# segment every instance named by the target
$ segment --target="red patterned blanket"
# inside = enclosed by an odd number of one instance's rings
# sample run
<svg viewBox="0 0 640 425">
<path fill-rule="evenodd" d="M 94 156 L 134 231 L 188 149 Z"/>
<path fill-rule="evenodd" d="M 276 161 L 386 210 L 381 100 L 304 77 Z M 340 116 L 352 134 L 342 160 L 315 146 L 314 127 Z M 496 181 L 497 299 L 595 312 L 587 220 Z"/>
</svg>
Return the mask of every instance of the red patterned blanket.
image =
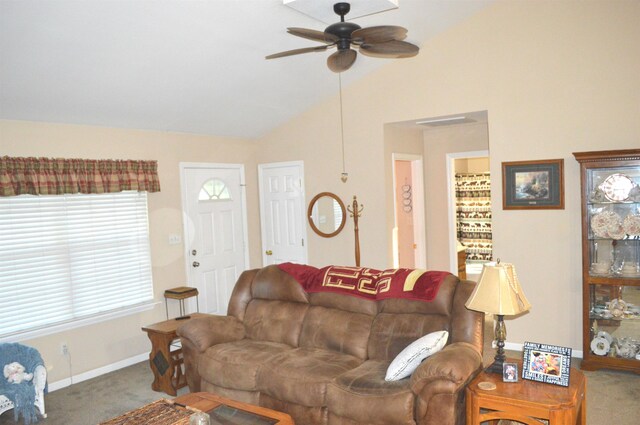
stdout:
<svg viewBox="0 0 640 425">
<path fill-rule="evenodd" d="M 317 292 L 331 292 L 345 294 L 373 300 L 380 300 L 390 298 L 399 298 L 426 301 L 432 301 L 436 296 L 443 279 L 451 273 L 442 271 L 431 271 L 404 268 L 381 270 L 359 267 L 335 266 L 328 266 L 319 269 L 313 266 L 290 263 L 282 263 L 277 266 L 296 279 L 308 293 Z"/>
</svg>

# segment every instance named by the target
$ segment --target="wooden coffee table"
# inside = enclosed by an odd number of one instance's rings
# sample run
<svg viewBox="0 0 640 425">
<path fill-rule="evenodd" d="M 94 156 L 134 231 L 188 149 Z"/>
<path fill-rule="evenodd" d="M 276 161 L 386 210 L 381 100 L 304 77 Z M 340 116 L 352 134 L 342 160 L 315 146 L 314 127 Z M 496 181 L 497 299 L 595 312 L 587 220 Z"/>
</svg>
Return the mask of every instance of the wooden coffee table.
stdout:
<svg viewBox="0 0 640 425">
<path fill-rule="evenodd" d="M 174 403 L 194 408 L 210 414 L 212 425 L 218 424 L 259 425 L 269 425 L 273 424 L 284 425 L 295 425 L 293 420 L 288 414 L 250 404 L 221 397 L 211 393 L 201 392 L 189 393 L 178 397 L 173 400 Z M 223 418 L 223 420 L 216 421 L 216 416 Z"/>
</svg>

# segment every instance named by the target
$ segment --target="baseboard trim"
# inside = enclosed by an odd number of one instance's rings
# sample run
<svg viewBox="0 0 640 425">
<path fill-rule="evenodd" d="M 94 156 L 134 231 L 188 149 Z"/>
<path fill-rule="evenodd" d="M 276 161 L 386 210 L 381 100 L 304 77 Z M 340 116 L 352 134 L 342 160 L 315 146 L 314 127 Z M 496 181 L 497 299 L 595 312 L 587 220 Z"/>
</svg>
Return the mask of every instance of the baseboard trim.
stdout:
<svg viewBox="0 0 640 425">
<path fill-rule="evenodd" d="M 75 375 L 69 378 L 50 383 L 48 387 L 50 392 L 67 387 L 80 382 L 100 376 L 104 374 L 118 370 L 149 359 L 149 353 L 144 353 L 113 363 L 105 366 Z"/>
<path fill-rule="evenodd" d="M 522 352 L 523 350 L 523 344 L 505 342 L 505 349 L 510 350 Z M 572 357 L 583 359 L 583 351 L 581 350 L 572 350 Z M 494 349 L 495 347 L 495 340 L 492 345 Z"/>
</svg>

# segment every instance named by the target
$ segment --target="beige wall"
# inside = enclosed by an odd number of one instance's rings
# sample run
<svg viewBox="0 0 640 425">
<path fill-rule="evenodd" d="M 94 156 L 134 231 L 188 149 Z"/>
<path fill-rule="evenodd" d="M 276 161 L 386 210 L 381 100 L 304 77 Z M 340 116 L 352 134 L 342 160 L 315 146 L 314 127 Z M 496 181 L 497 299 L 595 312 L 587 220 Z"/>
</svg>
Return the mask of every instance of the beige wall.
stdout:
<svg viewBox="0 0 640 425">
<path fill-rule="evenodd" d="M 477 158 L 471 158 L 455 159 L 455 173 L 478 173 L 489 172 L 490 168 L 490 162 L 488 157 L 481 157 Z M 488 139 L 486 148 L 488 148 Z M 496 184 L 500 184 L 497 181 Z"/>
<path fill-rule="evenodd" d="M 501 161 L 558 158 L 565 159 L 565 211 L 504 211 L 499 207 L 493 208 L 495 254 L 516 265 L 524 290 L 533 306 L 530 313 L 508 323 L 508 342 L 534 341 L 581 348 L 580 212 L 578 167 L 571 154 L 575 151 L 635 148 L 640 144 L 640 50 L 636 44 L 640 37 L 640 1 L 543 1 L 499 1 L 455 28 L 423 44 L 418 57 L 394 61 L 344 90 L 345 151 L 349 182 L 340 182 L 342 167 L 337 95 L 260 139 L 258 143 L 192 135 L 15 122 L 0 122 L 0 154 L 105 158 L 158 158 L 163 192 L 150 195 L 151 233 L 156 294 L 185 280 L 182 247 L 168 247 L 167 234 L 181 233 L 178 161 L 245 163 L 248 183 L 249 227 L 252 265 L 260 265 L 259 221 L 257 217 L 256 162 L 304 160 L 307 200 L 320 191 L 333 191 L 348 204 L 354 194 L 365 207 L 360 222 L 363 266 L 382 267 L 391 266 L 390 234 L 393 222 L 390 153 L 387 124 L 427 117 L 436 117 L 468 111 L 487 111 L 492 176 L 501 176 Z M 64 338 L 72 351 L 74 375 L 148 351 L 149 345 L 139 327 L 164 317 L 162 304 L 150 312 L 31 341 L 52 365 L 52 382 L 68 376 L 67 365 L 58 354 L 58 342 Z M 309 262 L 314 265 L 353 264 L 353 224 L 351 220 L 341 234 L 329 240 L 308 232 Z M 447 266 L 445 236 L 439 231 L 447 226 L 440 213 L 446 206 L 440 183 L 426 184 L 430 267 Z M 406 147 L 425 154 L 427 171 L 444 167 L 440 159 L 448 147 L 439 147 L 441 154 L 433 154 L 436 147 L 418 133 L 418 142 Z M 501 190 L 493 190 L 492 204 L 501 206 Z"/>
<path fill-rule="evenodd" d="M 184 245 L 168 245 L 168 234 L 183 234 L 180 189 L 179 162 L 199 162 L 244 163 L 247 184 L 248 222 L 251 267 L 261 266 L 259 227 L 257 208 L 257 172 L 254 158 L 255 142 L 171 133 L 12 121 L 0 121 L 0 155 L 109 159 L 153 159 L 158 161 L 161 192 L 149 194 L 148 198 L 154 289 L 155 298 L 158 303 L 153 310 L 26 341 L 26 343 L 39 349 L 50 371 L 49 382 L 56 382 L 69 377 L 70 369 L 66 359 L 59 352 L 61 342 L 67 342 L 71 355 L 73 375 L 77 375 L 127 359 L 150 351 L 150 342 L 140 327 L 165 319 L 164 290 L 172 287 L 185 285 Z"/>
<path fill-rule="evenodd" d="M 447 154 L 483 151 L 488 150 L 487 129 L 486 123 L 476 123 L 443 127 L 424 131 L 424 149 L 426 153 L 425 172 L 427 262 L 429 269 L 457 271 L 457 261 L 451 262 L 450 241 L 452 230 L 456 227 L 452 224 L 455 219 L 453 213 L 448 210 L 449 191 L 448 193 Z"/>
<path fill-rule="evenodd" d="M 470 111 L 487 111 L 492 176 L 500 177 L 502 161 L 564 158 L 565 164 L 566 209 L 558 211 L 502 211 L 501 190 L 493 190 L 495 254 L 516 265 L 526 293 L 534 307 L 528 315 L 508 322 L 509 342 L 536 341 L 581 348 L 580 212 L 578 167 L 571 154 L 575 151 L 638 148 L 640 131 L 640 50 L 636 44 L 640 37 L 640 1 L 498 1 L 464 23 L 423 44 L 418 57 L 394 61 L 372 75 L 344 88 L 345 124 L 349 180 L 345 185 L 339 182 L 338 119 L 334 112 L 335 98 L 307 112 L 262 139 L 259 151 L 267 157 L 293 156 L 305 161 L 307 190 L 313 192 L 332 190 L 347 199 L 354 193 L 365 206 L 361 226 L 363 264 L 379 268 L 390 264 L 391 195 L 385 141 L 385 124 Z M 426 184 L 430 266 L 448 265 L 443 231 L 446 225 L 439 212 L 446 207 L 442 186 Z M 338 238 L 321 241 L 310 237 L 309 248 L 311 263 L 324 264 L 346 259 L 349 227 Z M 425 140 L 426 169 L 444 167 Z M 323 157 L 315 156 L 322 149 Z"/>
</svg>

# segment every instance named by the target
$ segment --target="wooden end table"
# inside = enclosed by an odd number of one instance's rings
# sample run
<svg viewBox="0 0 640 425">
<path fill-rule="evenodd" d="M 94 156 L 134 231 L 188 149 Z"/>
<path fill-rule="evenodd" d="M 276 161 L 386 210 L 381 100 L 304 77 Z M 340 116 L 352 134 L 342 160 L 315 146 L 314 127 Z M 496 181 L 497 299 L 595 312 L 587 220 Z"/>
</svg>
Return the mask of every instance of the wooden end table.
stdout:
<svg viewBox="0 0 640 425">
<path fill-rule="evenodd" d="M 173 396 L 177 395 L 177 389 L 181 388 L 187 385 L 185 376 L 182 369 L 183 362 L 182 352 L 182 348 L 171 351 L 171 344 L 178 338 L 176 331 L 179 326 L 195 318 L 208 316 L 207 314 L 199 313 L 191 313 L 189 319 L 180 320 L 172 319 L 156 323 L 142 328 L 147 333 L 152 345 L 152 348 L 149 356 L 150 362 L 150 366 L 154 374 L 154 380 L 151 387 L 155 391 L 161 391 Z"/>
<path fill-rule="evenodd" d="M 173 402 L 200 410 L 204 412 L 210 412 L 209 415 L 214 415 L 211 411 L 221 406 L 227 410 L 220 412 L 220 421 L 213 420 L 215 416 L 212 416 L 212 424 L 223 423 L 226 415 L 231 415 L 234 419 L 233 424 L 245 423 L 255 425 L 264 424 L 295 425 L 291 416 L 285 413 L 238 401 L 233 400 L 210 393 L 202 392 L 188 393 L 174 399 Z M 242 418 L 246 411 L 250 414 L 246 418 Z"/>
<path fill-rule="evenodd" d="M 513 420 L 531 425 L 544 423 L 538 419 L 546 419 L 550 425 L 586 425 L 586 377 L 578 370 L 571 367 L 570 378 L 570 387 L 565 387 L 522 379 L 517 382 L 503 382 L 501 374 L 481 372 L 466 388 L 466 421 L 468 425 L 478 425 L 486 421 L 495 425 L 500 419 Z M 479 382 L 489 382 L 497 385 L 495 390 L 483 390 L 478 387 Z M 519 370 L 523 367 L 520 361 Z"/>
<path fill-rule="evenodd" d="M 185 300 L 192 297 L 196 297 L 197 309 L 199 313 L 199 304 L 198 297 L 199 293 L 197 288 L 191 287 L 181 286 L 183 287 L 172 288 L 164 291 L 165 307 L 167 318 L 169 320 L 168 303 L 168 299 L 172 299 L 179 300 L 180 317 L 184 316 L 186 311 Z"/>
</svg>

